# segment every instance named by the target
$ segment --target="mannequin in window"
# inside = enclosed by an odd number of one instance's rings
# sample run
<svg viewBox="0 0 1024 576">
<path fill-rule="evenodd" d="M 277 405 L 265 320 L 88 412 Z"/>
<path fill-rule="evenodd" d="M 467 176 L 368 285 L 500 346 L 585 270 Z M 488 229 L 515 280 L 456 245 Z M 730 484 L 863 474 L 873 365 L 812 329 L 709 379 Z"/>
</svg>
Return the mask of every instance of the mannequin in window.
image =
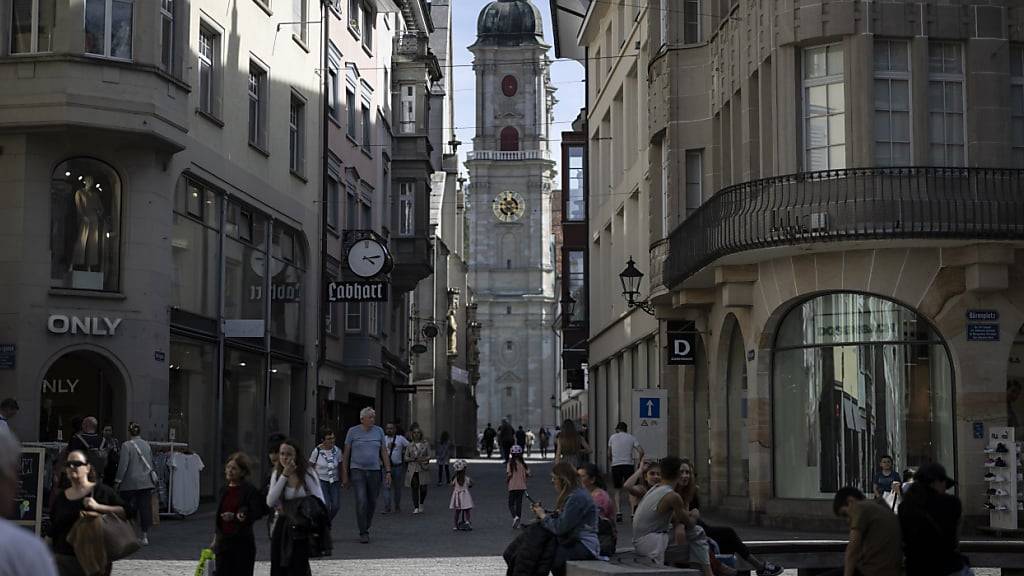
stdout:
<svg viewBox="0 0 1024 576">
<path fill-rule="evenodd" d="M 78 228 L 73 249 L 71 264 L 71 270 L 102 271 L 101 250 L 102 234 L 104 211 L 103 203 L 92 176 L 85 176 L 81 182 L 81 186 L 74 191 L 74 201 L 77 212 Z"/>
<path fill-rule="evenodd" d="M 447 315 L 448 335 L 448 348 L 447 355 L 454 356 L 458 354 L 457 341 L 457 322 L 454 309 L 450 308 Z"/>
</svg>

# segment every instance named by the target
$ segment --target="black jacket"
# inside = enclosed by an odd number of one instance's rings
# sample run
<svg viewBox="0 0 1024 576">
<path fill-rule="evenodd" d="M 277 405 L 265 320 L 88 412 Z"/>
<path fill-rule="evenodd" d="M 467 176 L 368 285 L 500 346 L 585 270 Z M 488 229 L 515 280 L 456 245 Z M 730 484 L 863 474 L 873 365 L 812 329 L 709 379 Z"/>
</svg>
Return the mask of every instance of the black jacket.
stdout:
<svg viewBox="0 0 1024 576">
<path fill-rule="evenodd" d="M 219 492 L 217 513 L 215 517 L 215 526 L 218 543 L 241 539 L 254 540 L 253 525 L 267 513 L 265 498 L 261 494 L 260 490 L 247 481 L 243 481 L 240 485 L 241 492 L 239 510 L 246 510 L 245 518 L 242 522 L 235 521 L 239 528 L 231 535 L 223 534 L 224 521 L 220 518 L 223 511 L 224 499 L 228 491 L 228 486 L 222 486 Z"/>
<path fill-rule="evenodd" d="M 543 527 L 542 523 L 538 522 L 527 527 L 505 550 L 503 557 L 507 564 L 506 576 L 546 576 L 550 573 L 554 560 L 557 547 L 557 540 L 553 533 Z"/>
</svg>

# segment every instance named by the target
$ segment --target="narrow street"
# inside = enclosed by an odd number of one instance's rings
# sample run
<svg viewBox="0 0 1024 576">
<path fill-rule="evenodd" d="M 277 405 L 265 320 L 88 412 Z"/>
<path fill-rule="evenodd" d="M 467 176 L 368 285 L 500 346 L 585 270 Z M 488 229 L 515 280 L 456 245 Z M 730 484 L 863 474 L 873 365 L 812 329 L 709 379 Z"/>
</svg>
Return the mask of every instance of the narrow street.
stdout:
<svg viewBox="0 0 1024 576">
<path fill-rule="evenodd" d="M 412 516 L 409 489 L 403 488 L 403 513 L 399 515 L 382 515 L 379 500 L 369 545 L 359 544 L 353 513 L 353 494 L 349 489 L 343 493 L 343 506 L 335 521 L 334 538 L 335 546 L 333 558 L 312 562 L 313 574 L 317 576 L 356 574 L 368 576 L 401 574 L 475 576 L 504 574 L 505 564 L 499 556 L 515 535 L 507 509 L 503 465 L 496 459 L 470 461 L 469 470 L 475 484 L 472 491 L 475 505 L 472 516 L 473 532 L 453 532 L 452 514 L 448 507 L 451 488 L 431 485 L 424 514 Z M 198 513 L 184 520 L 164 520 L 153 532 L 150 545 L 128 560 L 115 563 L 113 574 L 119 576 L 144 574 L 148 576 L 193 576 L 200 550 L 209 545 L 213 531 L 213 505 L 204 505 Z M 530 494 L 547 505 L 554 501 L 554 493 L 548 478 L 550 462 L 531 461 Z M 269 575 L 269 544 L 264 521 L 260 521 L 257 532 L 258 560 L 256 575 Z"/>
</svg>

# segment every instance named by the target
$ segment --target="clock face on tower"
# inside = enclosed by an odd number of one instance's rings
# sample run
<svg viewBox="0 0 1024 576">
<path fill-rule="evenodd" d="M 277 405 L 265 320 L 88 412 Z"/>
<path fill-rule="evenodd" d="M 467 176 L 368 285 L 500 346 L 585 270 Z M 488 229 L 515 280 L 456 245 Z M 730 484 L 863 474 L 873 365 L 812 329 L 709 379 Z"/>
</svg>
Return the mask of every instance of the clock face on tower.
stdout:
<svg viewBox="0 0 1024 576">
<path fill-rule="evenodd" d="M 507 75 L 502 80 L 501 85 L 503 94 L 508 97 L 514 96 L 517 92 L 518 86 L 518 82 L 515 76 Z"/>
<path fill-rule="evenodd" d="M 502 222 L 513 222 L 519 220 L 523 215 L 525 211 L 525 201 L 519 194 L 513 191 L 503 191 L 496 196 L 492 203 L 492 210 L 496 218 Z"/>
</svg>

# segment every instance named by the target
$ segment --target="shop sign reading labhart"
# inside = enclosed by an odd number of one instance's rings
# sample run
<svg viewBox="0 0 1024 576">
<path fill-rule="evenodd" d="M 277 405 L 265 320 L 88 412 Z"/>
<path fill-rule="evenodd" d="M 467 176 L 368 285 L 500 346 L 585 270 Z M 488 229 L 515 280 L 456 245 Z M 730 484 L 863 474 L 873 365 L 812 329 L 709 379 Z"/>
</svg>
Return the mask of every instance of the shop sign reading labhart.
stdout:
<svg viewBox="0 0 1024 576">
<path fill-rule="evenodd" d="M 360 280 L 358 281 L 351 281 L 329 282 L 326 287 L 329 302 L 383 302 L 388 300 L 388 285 L 385 281 L 373 280 Z"/>
</svg>

